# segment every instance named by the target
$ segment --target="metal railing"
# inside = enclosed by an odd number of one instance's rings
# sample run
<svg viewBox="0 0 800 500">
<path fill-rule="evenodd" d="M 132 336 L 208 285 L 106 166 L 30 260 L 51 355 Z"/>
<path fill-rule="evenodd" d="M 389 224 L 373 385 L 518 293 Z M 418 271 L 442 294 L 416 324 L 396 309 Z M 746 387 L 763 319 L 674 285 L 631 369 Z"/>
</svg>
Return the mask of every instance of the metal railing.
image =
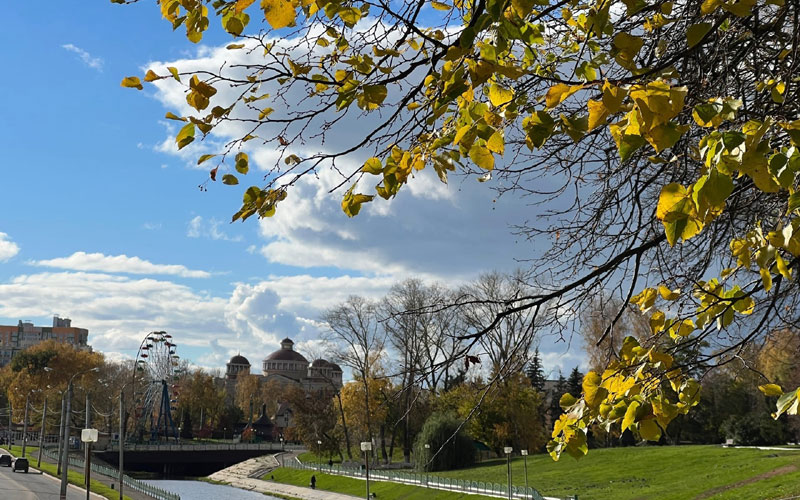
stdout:
<svg viewBox="0 0 800 500">
<path fill-rule="evenodd" d="M 499 483 L 465 480 L 454 478 L 443 477 L 422 473 L 375 469 L 371 469 L 369 473 L 370 479 L 415 485 L 450 491 L 504 498 L 508 498 L 508 485 Z M 331 466 L 318 464 L 312 465 L 303 463 L 296 459 L 282 461 L 282 466 L 298 469 L 318 471 L 331 474 L 357 478 L 365 478 L 365 471 L 359 468 L 343 467 L 337 464 Z M 536 488 L 520 486 L 512 486 L 511 494 L 513 498 L 523 500 L 560 500 L 553 497 L 544 497 Z"/>
<path fill-rule="evenodd" d="M 123 484 L 130 489 L 146 494 L 158 500 L 180 500 L 180 495 L 137 480 L 123 474 Z M 92 471 L 113 478 L 118 478 L 120 472 L 115 468 L 94 463 L 91 466 Z M 83 459 L 73 456 L 69 456 L 69 464 L 81 469 L 85 467 Z M 42 453 L 54 461 L 58 460 L 55 452 L 51 449 L 45 448 Z"/>
</svg>

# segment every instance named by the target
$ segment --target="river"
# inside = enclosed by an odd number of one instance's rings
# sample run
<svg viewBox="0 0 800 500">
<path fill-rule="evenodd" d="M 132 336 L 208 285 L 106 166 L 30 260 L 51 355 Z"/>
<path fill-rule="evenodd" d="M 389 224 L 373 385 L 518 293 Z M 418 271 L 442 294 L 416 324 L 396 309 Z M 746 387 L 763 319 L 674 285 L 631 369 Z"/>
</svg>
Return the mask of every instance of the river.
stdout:
<svg viewBox="0 0 800 500">
<path fill-rule="evenodd" d="M 232 500 L 280 500 L 280 499 L 260 493 L 227 486 L 208 483 L 200 481 L 186 480 L 143 480 L 145 482 L 166 490 L 179 494 L 182 500 L 217 500 L 221 499 Z"/>
</svg>

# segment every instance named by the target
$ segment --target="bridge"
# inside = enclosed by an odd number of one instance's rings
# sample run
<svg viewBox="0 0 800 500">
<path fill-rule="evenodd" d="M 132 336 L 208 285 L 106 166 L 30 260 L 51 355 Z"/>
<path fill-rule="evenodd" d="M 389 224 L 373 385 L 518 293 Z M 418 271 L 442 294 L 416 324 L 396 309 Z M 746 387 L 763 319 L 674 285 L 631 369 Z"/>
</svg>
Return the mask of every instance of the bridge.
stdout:
<svg viewBox="0 0 800 500">
<path fill-rule="evenodd" d="M 172 444 L 126 444 L 124 452 L 125 470 L 156 473 L 166 476 L 205 476 L 222 469 L 254 457 L 303 448 L 298 446 L 283 446 L 279 443 L 176 443 Z M 118 446 L 116 443 L 103 450 L 94 451 L 93 455 L 108 463 L 118 467 Z"/>
</svg>

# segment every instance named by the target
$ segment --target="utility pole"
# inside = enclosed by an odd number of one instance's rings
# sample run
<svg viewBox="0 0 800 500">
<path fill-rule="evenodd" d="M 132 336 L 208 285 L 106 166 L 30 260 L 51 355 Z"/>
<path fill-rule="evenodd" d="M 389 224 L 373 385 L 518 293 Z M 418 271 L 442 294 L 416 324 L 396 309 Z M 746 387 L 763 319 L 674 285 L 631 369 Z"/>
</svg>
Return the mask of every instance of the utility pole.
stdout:
<svg viewBox="0 0 800 500">
<path fill-rule="evenodd" d="M 23 459 L 25 456 L 27 440 L 27 424 L 28 414 L 29 400 L 30 392 L 26 397 L 23 422 L 23 438 L 22 455 Z"/>
<path fill-rule="evenodd" d="M 47 405 L 47 398 L 45 398 L 44 401 L 39 440 L 39 446 L 38 453 L 37 468 L 40 468 L 41 464 L 41 460 L 44 441 L 44 437 L 46 429 Z"/>
<path fill-rule="evenodd" d="M 119 500 L 123 500 L 123 490 L 124 462 L 123 464 L 124 456 L 124 442 L 125 438 L 124 433 L 125 428 L 124 425 L 124 386 L 120 393 L 119 427 L 119 458 L 118 462 L 119 475 L 118 480 Z"/>
<path fill-rule="evenodd" d="M 62 456 L 61 480 L 60 495 L 60 500 L 67 500 L 67 488 L 68 480 L 67 480 L 69 465 L 68 461 L 69 453 L 70 415 L 71 417 L 71 402 L 73 395 L 73 390 L 72 379 L 70 379 L 68 386 L 65 403 L 63 445 Z"/>
<path fill-rule="evenodd" d="M 90 453 L 91 445 L 88 443 L 84 443 L 84 478 L 88 500 L 90 488 Z M 90 396 L 88 391 L 85 392 L 85 424 L 84 429 L 90 429 Z"/>
<path fill-rule="evenodd" d="M 63 437 L 64 433 L 65 411 L 65 392 L 62 392 L 61 397 L 61 406 L 59 426 L 58 443 L 58 452 L 57 471 L 57 475 L 59 478 L 61 474 L 62 462 L 62 457 Z"/>
</svg>

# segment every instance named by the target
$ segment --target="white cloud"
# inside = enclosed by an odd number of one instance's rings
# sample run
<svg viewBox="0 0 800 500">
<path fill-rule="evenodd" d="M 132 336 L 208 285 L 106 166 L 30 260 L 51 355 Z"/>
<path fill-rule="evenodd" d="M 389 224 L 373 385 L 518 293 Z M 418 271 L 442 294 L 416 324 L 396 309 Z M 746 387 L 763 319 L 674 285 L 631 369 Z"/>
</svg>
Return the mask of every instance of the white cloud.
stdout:
<svg viewBox="0 0 800 500">
<path fill-rule="evenodd" d="M 83 63 L 89 67 L 98 71 L 102 71 L 103 63 L 103 59 L 98 57 L 94 57 L 88 52 L 72 44 L 65 44 L 61 47 L 67 50 L 76 54 Z"/>
<path fill-rule="evenodd" d="M 517 265 L 515 259 L 530 258 L 531 246 L 517 245 L 506 224 L 521 223 L 531 217 L 530 210 L 520 199 L 497 199 L 489 184 L 480 184 L 474 178 L 451 174 L 449 185 L 441 183 L 432 168 L 417 172 L 395 199 L 387 201 L 378 198 L 363 207 L 359 217 L 348 219 L 341 210 L 342 189 L 329 192 L 343 181 L 340 172 L 351 172 L 359 167 L 369 152 L 361 151 L 336 162 L 337 170 L 323 167 L 295 182 L 273 217 L 256 222 L 263 240 L 259 252 L 271 263 L 306 268 L 336 268 L 346 273 L 401 278 L 408 276 L 445 280 L 469 278 L 488 269 L 509 270 Z M 206 138 L 177 151 L 172 137 L 177 129 L 168 123 L 168 133 L 158 150 L 186 160 L 187 167 L 209 169 L 211 161 L 196 167 L 197 156 L 204 153 L 219 153 L 227 141 L 244 136 L 251 131 L 252 110 L 236 110 L 232 116 L 243 120 L 218 124 Z M 175 61 L 150 63 L 145 67 L 161 75 L 167 66 L 214 72 L 220 69 L 232 78 L 241 78 L 245 65 L 254 63 L 261 51 L 229 50 L 222 47 L 200 47 L 195 57 Z M 313 154 L 347 149 L 358 135 L 368 128 L 377 115 L 349 111 L 336 114 L 337 124 L 327 131 L 324 143 L 311 137 L 285 153 L 306 157 Z M 171 78 L 154 82 L 155 96 L 167 110 L 182 115 L 193 113 L 185 99 L 185 88 Z M 265 171 L 283 163 L 275 143 L 254 140 L 247 143 L 245 149 L 251 160 L 251 170 Z M 219 85 L 211 104 L 233 102 L 242 90 Z M 258 136 L 268 141 L 282 134 L 282 125 L 266 124 L 257 129 Z M 199 236 L 210 229 L 208 220 L 196 217 L 189 225 L 190 236 Z M 282 95 L 283 102 L 307 106 L 308 101 L 297 88 Z M 367 176 L 359 181 L 359 192 L 373 193 L 377 177 Z M 263 101 L 277 109 L 272 116 L 286 115 L 299 110 Z M 265 84 L 257 91 L 277 95 L 275 84 Z M 261 177 L 256 173 L 254 179 L 240 178 L 242 185 L 258 182 Z M 297 40 L 275 40 L 277 44 L 295 45 Z M 222 165 L 220 173 L 229 171 Z M 231 213 L 238 207 L 231 205 Z"/>
<path fill-rule="evenodd" d="M 222 222 L 212 217 L 212 218 L 207 221 L 204 220 L 202 216 L 197 216 L 189 221 L 186 236 L 193 238 L 209 238 L 215 240 L 233 241 L 237 242 L 242 241 L 242 236 L 231 237 L 219 229 Z"/>
<path fill-rule="evenodd" d="M 16 243 L 12 241 L 6 233 L 0 231 L 0 262 L 5 262 L 7 261 L 19 253 L 19 247 Z"/>
<path fill-rule="evenodd" d="M 142 227 L 147 230 L 159 230 L 163 227 L 161 223 L 155 223 L 145 222 Z"/>
<path fill-rule="evenodd" d="M 155 264 L 137 257 L 129 257 L 125 255 L 109 256 L 99 253 L 74 252 L 71 256 L 37 261 L 30 261 L 29 264 L 41 267 L 50 267 L 78 271 L 96 271 L 110 273 L 146 274 L 171 275 L 192 278 L 205 278 L 210 277 L 210 273 L 206 271 L 189 269 L 183 265 L 169 264 L 171 265 Z"/>
<path fill-rule="evenodd" d="M 559 352 L 540 352 L 541 361 L 546 378 L 551 379 L 558 379 L 559 369 L 565 378 L 574 367 L 578 366 L 582 371 L 586 372 L 587 362 L 585 353 L 581 352 L 563 351 Z"/>
</svg>

